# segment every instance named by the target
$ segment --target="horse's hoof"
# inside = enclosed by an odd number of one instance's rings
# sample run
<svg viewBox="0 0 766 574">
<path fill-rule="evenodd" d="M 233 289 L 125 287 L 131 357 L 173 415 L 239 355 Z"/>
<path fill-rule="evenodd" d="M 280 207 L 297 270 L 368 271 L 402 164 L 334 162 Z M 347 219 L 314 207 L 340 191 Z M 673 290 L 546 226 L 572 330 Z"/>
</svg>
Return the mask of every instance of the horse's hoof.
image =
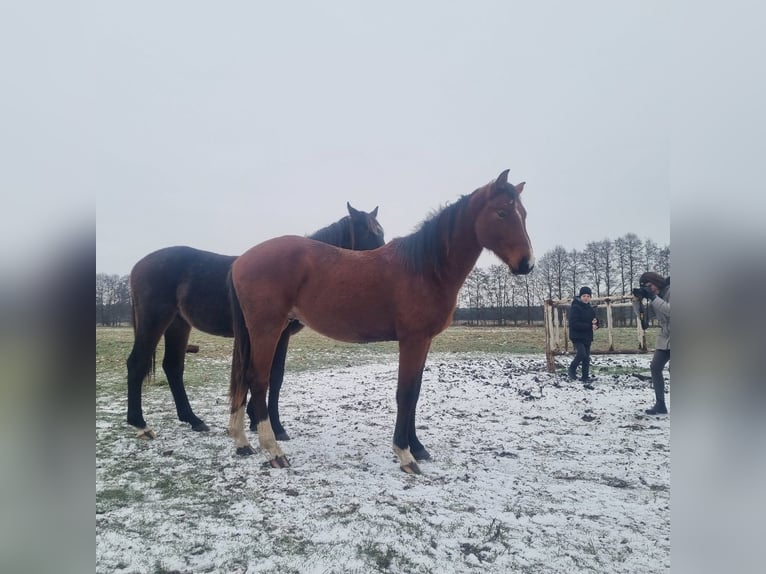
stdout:
<svg viewBox="0 0 766 574">
<path fill-rule="evenodd" d="M 265 462 L 264 466 L 268 468 L 286 468 L 290 466 L 289 462 L 286 457 L 283 455 L 274 458 Z"/>
<path fill-rule="evenodd" d="M 408 464 L 400 466 L 401 470 L 408 474 L 422 474 L 420 469 L 416 462 L 412 462 Z"/>
<path fill-rule="evenodd" d="M 156 433 L 151 429 L 147 427 L 147 428 L 140 430 L 137 435 L 137 438 L 144 440 L 150 440 L 156 438 Z"/>
<path fill-rule="evenodd" d="M 242 456 L 249 456 L 255 454 L 255 450 L 249 445 L 245 445 L 247 446 L 238 447 L 236 450 L 236 454 Z"/>
<path fill-rule="evenodd" d="M 429 452 L 424 448 L 422 450 L 418 451 L 411 451 L 412 454 L 415 459 L 419 461 L 426 460 L 431 460 L 431 456 Z"/>
<path fill-rule="evenodd" d="M 209 428 L 204 422 L 200 421 L 199 423 L 195 425 L 195 424 L 192 425 L 192 429 L 193 431 L 202 432 L 206 432 L 210 430 Z"/>
<path fill-rule="evenodd" d="M 286 441 L 290 440 L 290 437 L 287 432 L 283 430 L 283 431 L 279 432 L 275 432 L 275 436 L 276 440 L 281 441 Z"/>
</svg>

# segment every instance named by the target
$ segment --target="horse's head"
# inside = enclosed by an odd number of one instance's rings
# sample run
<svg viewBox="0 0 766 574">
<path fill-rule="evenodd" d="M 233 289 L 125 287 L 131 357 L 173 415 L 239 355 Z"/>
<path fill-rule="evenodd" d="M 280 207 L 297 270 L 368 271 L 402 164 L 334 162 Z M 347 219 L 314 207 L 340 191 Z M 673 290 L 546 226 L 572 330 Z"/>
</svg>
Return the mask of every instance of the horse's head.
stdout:
<svg viewBox="0 0 766 574">
<path fill-rule="evenodd" d="M 384 235 L 384 230 L 377 220 L 378 207 L 369 213 L 355 209 L 347 201 L 347 206 L 350 218 L 353 249 L 360 250 L 369 250 L 378 248 L 385 244 Z"/>
<path fill-rule="evenodd" d="M 504 170 L 495 181 L 484 188 L 479 196 L 481 202 L 475 226 L 476 235 L 482 247 L 489 249 L 508 265 L 513 274 L 527 274 L 534 268 L 534 256 L 530 240 L 526 230 L 526 211 L 520 199 L 525 183 L 521 182 L 515 186 L 507 182 L 508 170 Z"/>
</svg>

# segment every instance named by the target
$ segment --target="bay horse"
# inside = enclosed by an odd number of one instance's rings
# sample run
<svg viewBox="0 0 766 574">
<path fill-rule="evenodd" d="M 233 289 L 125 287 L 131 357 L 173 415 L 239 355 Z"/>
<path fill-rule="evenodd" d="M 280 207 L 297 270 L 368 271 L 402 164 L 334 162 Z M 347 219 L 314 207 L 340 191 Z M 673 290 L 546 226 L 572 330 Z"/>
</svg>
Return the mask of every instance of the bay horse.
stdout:
<svg viewBox="0 0 766 574">
<path fill-rule="evenodd" d="M 156 347 L 164 334 L 165 350 L 162 365 L 174 399 L 179 420 L 189 423 L 194 431 L 208 431 L 209 427 L 193 412 L 186 393 L 183 380 L 185 354 L 192 327 L 210 334 L 226 337 L 234 337 L 227 279 L 230 268 L 236 257 L 204 251 L 185 246 L 175 246 L 158 250 L 142 258 L 131 270 L 130 281 L 133 309 L 134 344 L 127 360 L 127 385 L 128 397 L 127 422 L 138 429 L 139 438 L 151 439 L 156 436 L 144 419 L 142 408 L 142 382 L 153 370 Z M 370 213 L 357 210 L 347 203 L 348 215 L 310 235 L 313 240 L 346 249 L 369 250 L 384 245 L 384 232 L 377 220 L 378 206 Z M 279 420 L 278 399 L 283 379 L 286 353 L 290 335 L 303 328 L 297 320 L 284 329 L 274 353 L 269 397 L 273 427 L 283 440 L 290 439 Z"/>
<path fill-rule="evenodd" d="M 249 249 L 235 261 L 229 273 L 235 337 L 230 388 L 231 412 L 228 433 L 234 438 L 237 455 L 255 454 L 244 432 L 245 401 L 249 390 L 252 396 L 260 445 L 273 468 L 289 466 L 289 462 L 278 443 L 269 421 L 266 399 L 272 360 L 281 334 L 290 320 L 296 319 L 321 334 L 342 341 L 359 343 L 394 340 L 399 342 L 397 413 L 392 447 L 404 472 L 421 474 L 416 460 L 430 459 L 430 454 L 416 436 L 415 414 L 427 354 L 433 338 L 450 325 L 460 289 L 484 248 L 490 249 L 516 274 L 528 274 L 534 266 L 533 250 L 526 229 L 526 212 L 520 197 L 525 184 L 508 184 L 506 169 L 498 178 L 436 213 L 411 235 L 395 239 L 377 250 L 361 252 L 346 251 L 295 235 L 271 239 Z"/>
</svg>

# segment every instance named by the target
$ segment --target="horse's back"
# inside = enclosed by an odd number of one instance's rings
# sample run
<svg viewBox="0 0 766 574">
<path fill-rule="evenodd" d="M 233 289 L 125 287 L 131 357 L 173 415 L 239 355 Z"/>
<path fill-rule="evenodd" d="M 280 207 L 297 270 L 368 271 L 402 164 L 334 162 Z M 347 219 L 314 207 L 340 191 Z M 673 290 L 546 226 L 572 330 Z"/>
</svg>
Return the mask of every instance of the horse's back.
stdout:
<svg viewBox="0 0 766 574">
<path fill-rule="evenodd" d="M 146 256 L 135 265 L 131 273 L 131 290 L 139 313 L 162 313 L 177 312 L 191 325 L 205 332 L 225 336 L 231 336 L 231 316 L 226 282 L 226 278 L 235 256 L 223 255 L 186 246 L 174 246 L 155 251 Z"/>
<path fill-rule="evenodd" d="M 254 246 L 239 257 L 233 265 L 232 272 L 235 281 L 246 281 L 250 284 L 279 283 L 280 287 L 296 282 L 304 283 L 308 279 L 319 275 L 336 273 L 349 265 L 360 264 L 371 257 L 374 251 L 355 251 L 341 248 L 308 238 L 294 235 L 286 235 L 268 240 Z"/>
<path fill-rule="evenodd" d="M 335 339 L 352 342 L 395 340 L 402 335 L 402 326 L 408 323 L 407 316 L 420 313 L 424 298 L 418 296 L 420 279 L 408 274 L 393 250 L 386 246 L 370 251 L 352 252 L 296 236 L 284 236 L 266 241 L 250 249 L 237 259 L 232 268 L 232 277 L 244 312 L 250 315 L 253 326 L 284 316 L 297 319 L 319 333 Z"/>
</svg>

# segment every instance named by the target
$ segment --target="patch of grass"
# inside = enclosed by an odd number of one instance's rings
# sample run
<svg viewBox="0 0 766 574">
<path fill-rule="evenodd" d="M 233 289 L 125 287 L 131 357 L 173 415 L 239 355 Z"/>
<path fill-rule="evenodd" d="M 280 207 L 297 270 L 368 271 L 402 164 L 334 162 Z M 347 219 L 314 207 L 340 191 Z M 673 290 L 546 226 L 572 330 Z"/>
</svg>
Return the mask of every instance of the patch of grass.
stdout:
<svg viewBox="0 0 766 574">
<path fill-rule="evenodd" d="M 288 351 L 286 370 L 296 372 L 370 363 L 398 354 L 398 342 L 387 342 L 364 344 L 345 343 L 336 341 L 305 328 L 291 338 Z M 431 353 L 544 354 L 545 334 L 543 327 L 475 327 L 453 326 L 441 333 L 432 342 Z M 186 355 L 185 378 L 191 386 L 208 382 L 212 378 L 219 378 L 221 370 L 227 371 L 231 358 L 233 339 L 209 335 L 193 329 L 189 343 L 199 345 L 199 352 Z M 99 385 L 105 377 L 112 376 L 123 382 L 126 374 L 125 362 L 132 346 L 133 332 L 131 327 L 96 327 L 96 374 Z M 617 348 L 634 348 L 635 330 L 631 328 L 620 328 L 613 331 Z M 156 378 L 154 384 L 164 384 L 165 378 L 161 368 L 164 345 L 161 341 L 156 352 Z M 606 331 L 597 332 L 592 350 L 607 350 Z M 653 345 L 656 335 L 650 330 L 648 336 L 649 346 Z"/>
<path fill-rule="evenodd" d="M 369 540 L 357 545 L 357 553 L 359 557 L 374 564 L 379 570 L 389 570 L 393 563 L 393 559 L 395 555 L 394 551 L 390 546 Z"/>
</svg>

